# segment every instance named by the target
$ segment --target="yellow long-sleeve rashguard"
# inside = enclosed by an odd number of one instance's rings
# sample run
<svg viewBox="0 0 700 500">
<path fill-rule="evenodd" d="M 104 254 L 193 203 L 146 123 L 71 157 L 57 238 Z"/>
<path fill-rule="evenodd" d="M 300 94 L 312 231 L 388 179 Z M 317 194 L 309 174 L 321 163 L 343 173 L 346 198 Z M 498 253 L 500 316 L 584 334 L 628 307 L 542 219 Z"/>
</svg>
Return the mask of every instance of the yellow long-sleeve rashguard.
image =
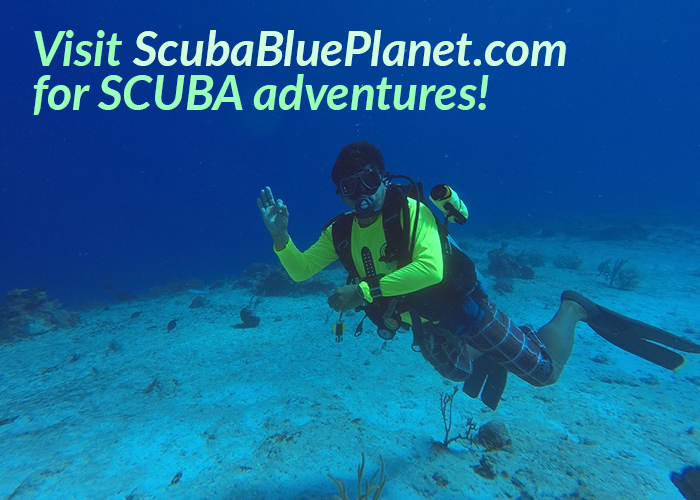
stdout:
<svg viewBox="0 0 700 500">
<path fill-rule="evenodd" d="M 351 253 L 356 268 L 362 279 L 367 277 L 361 259 L 361 249 L 366 246 L 370 249 L 377 274 L 385 274 L 378 283 L 383 296 L 398 296 L 413 292 L 441 282 L 443 278 L 443 260 L 440 237 L 435 219 L 427 206 L 421 205 L 413 254 L 411 263 L 397 270 L 396 263 L 391 263 L 392 267 L 379 260 L 386 245 L 382 215 L 368 227 L 360 227 L 357 220 L 353 220 L 351 238 Z M 302 254 L 290 239 L 283 249 L 276 252 L 283 266 L 294 281 L 304 281 L 317 273 L 338 258 L 332 240 L 332 229 L 329 225 L 322 233 L 318 241 Z M 410 226 L 409 231 L 413 230 L 416 213 L 417 201 L 409 197 Z M 372 301 L 367 284 L 363 281 L 360 286 L 367 301 Z"/>
</svg>

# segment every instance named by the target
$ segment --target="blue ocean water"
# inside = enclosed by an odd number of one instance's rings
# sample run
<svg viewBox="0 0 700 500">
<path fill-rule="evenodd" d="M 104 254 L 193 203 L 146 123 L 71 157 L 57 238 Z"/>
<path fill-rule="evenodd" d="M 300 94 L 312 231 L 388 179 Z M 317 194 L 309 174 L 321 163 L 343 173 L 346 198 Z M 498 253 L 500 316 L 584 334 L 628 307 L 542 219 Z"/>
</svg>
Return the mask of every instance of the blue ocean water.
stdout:
<svg viewBox="0 0 700 500">
<path fill-rule="evenodd" d="M 523 220 L 536 223 L 565 213 L 583 218 L 614 213 L 641 219 L 659 213 L 686 219 L 698 216 L 697 188 L 700 162 L 697 49 L 700 36 L 694 24 L 700 9 L 691 2 L 634 2 L 630 4 L 540 2 L 536 4 L 425 1 L 404 3 L 351 2 L 330 8 L 323 2 L 176 3 L 123 3 L 106 7 L 81 1 L 54 6 L 29 2 L 6 7 L 2 34 L 5 72 L 1 106 L 3 118 L 0 217 L 0 289 L 43 286 L 66 303 L 111 299 L 113 289 L 140 292 L 172 278 L 211 280 L 236 274 L 253 261 L 274 259 L 254 201 L 259 188 L 268 185 L 291 206 L 293 236 L 303 246 L 314 241 L 322 225 L 342 209 L 328 173 L 342 145 L 362 138 L 379 145 L 392 172 L 409 174 L 429 184 L 448 181 L 468 200 L 476 225 Z M 206 40 L 214 28 L 220 41 L 257 40 L 260 30 L 295 31 L 297 40 L 345 41 L 348 30 L 381 31 L 384 40 L 456 41 L 467 32 L 475 55 L 491 41 L 565 41 L 567 46 L 565 67 L 471 67 L 370 67 L 366 58 L 348 67 L 199 68 L 193 67 L 136 67 L 130 60 L 144 55 L 134 47 L 138 34 L 149 29 L 158 33 L 158 41 Z M 386 76 L 390 84 L 479 85 L 483 74 L 490 76 L 485 110 L 364 111 L 339 110 L 257 111 L 251 108 L 252 90 L 264 84 L 293 85 L 299 72 L 311 84 L 377 84 Z M 152 105 L 144 111 L 98 109 L 100 81 L 108 75 L 164 74 L 172 90 L 177 74 L 210 74 L 219 85 L 225 74 L 235 74 L 244 98 L 244 111 L 225 105 L 218 111 L 161 111 Z M 41 30 L 50 42 L 59 30 L 74 30 L 74 40 L 96 40 L 96 30 L 119 34 L 118 67 L 61 67 L 62 46 L 50 68 L 42 68 L 33 30 Z M 50 84 L 92 84 L 80 110 L 51 111 L 45 103 L 41 114 L 33 117 L 34 85 L 43 74 L 51 74 Z M 153 101 L 153 85 L 142 84 L 135 93 L 138 99 Z"/>
</svg>

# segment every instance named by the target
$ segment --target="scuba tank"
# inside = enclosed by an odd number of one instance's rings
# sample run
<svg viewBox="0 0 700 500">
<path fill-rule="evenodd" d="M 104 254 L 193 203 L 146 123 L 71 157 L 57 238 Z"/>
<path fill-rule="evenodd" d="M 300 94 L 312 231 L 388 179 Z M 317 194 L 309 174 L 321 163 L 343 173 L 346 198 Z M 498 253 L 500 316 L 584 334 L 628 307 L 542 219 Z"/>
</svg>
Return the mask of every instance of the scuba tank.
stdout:
<svg viewBox="0 0 700 500">
<path fill-rule="evenodd" d="M 455 222 L 459 224 L 465 224 L 468 217 L 468 210 L 465 204 L 459 197 L 455 191 L 445 184 L 439 184 L 431 189 L 430 196 L 430 200 L 439 210 L 445 214 L 446 218 L 446 222 Z"/>
</svg>

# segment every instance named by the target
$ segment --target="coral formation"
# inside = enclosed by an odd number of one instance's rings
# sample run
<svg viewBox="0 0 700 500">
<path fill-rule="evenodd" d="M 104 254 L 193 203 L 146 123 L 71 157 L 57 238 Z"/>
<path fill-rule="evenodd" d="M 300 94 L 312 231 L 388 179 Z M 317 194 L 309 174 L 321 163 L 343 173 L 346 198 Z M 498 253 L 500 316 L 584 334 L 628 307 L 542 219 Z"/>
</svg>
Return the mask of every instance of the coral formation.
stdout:
<svg viewBox="0 0 700 500">
<path fill-rule="evenodd" d="M 381 496 L 387 480 L 385 472 L 385 465 L 383 460 L 380 456 L 381 467 L 375 473 L 369 481 L 365 481 L 363 491 L 363 477 L 365 465 L 365 457 L 363 452 L 361 464 L 358 467 L 357 491 L 356 496 L 357 500 L 378 500 Z M 340 495 L 334 495 L 333 499 L 342 500 L 350 500 L 347 491 L 347 487 L 344 481 L 337 479 L 330 475 L 328 476 L 334 483 L 338 487 Z M 378 483 L 374 483 L 378 478 Z"/>
<path fill-rule="evenodd" d="M 504 294 L 508 293 L 512 293 L 514 290 L 514 285 L 512 280 L 508 279 L 498 279 L 494 285 L 494 290 Z"/>
<path fill-rule="evenodd" d="M 529 266 L 520 264 L 517 259 L 508 253 L 507 248 L 507 243 L 503 243 L 501 248 L 495 249 L 488 252 L 490 263 L 488 267 L 488 272 L 495 277 L 509 279 L 514 278 L 529 279 L 533 279 L 535 275 L 534 270 Z"/>
<path fill-rule="evenodd" d="M 57 301 L 50 301 L 44 289 L 39 288 L 31 289 L 17 289 L 11 290 L 5 294 L 4 301 L 0 308 L 0 342 L 12 342 L 30 336 L 42 334 L 56 329 L 74 326 L 79 323 L 80 319 L 79 315 L 62 309 Z"/>
<path fill-rule="evenodd" d="M 502 449 L 512 443 L 507 429 L 504 423 L 500 421 L 493 420 L 481 426 L 479 429 L 475 439 L 477 443 L 481 445 L 488 451 Z"/>
<path fill-rule="evenodd" d="M 485 454 L 480 460 L 479 465 L 472 466 L 476 474 L 489 480 L 494 480 L 497 476 L 496 472 L 492 463 Z"/>
<path fill-rule="evenodd" d="M 242 308 L 240 312 L 240 316 L 242 323 L 235 326 L 235 328 L 253 328 L 257 327 L 260 323 L 260 318 L 254 314 L 257 307 L 262 301 L 262 297 L 260 296 L 253 295 L 250 300 L 248 305 Z"/>
<path fill-rule="evenodd" d="M 291 279 L 280 265 L 273 266 L 259 263 L 255 263 L 248 267 L 243 273 L 242 277 L 237 282 L 236 287 L 252 288 L 255 295 L 264 296 L 295 296 L 312 295 L 320 293 L 328 294 L 336 287 L 332 284 L 317 276 L 300 283 L 296 283 Z"/>
<path fill-rule="evenodd" d="M 526 266 L 537 267 L 543 267 L 546 261 L 545 256 L 534 250 L 524 250 L 515 255 L 516 261 L 520 264 Z"/>
<path fill-rule="evenodd" d="M 253 308 L 246 306 L 241 309 L 240 313 L 240 317 L 242 322 L 242 328 L 253 328 L 258 326 L 260 322 L 260 318 L 254 314 Z"/>
<path fill-rule="evenodd" d="M 583 262 L 579 256 L 575 254 L 561 254 L 555 258 L 553 262 L 556 267 L 562 269 L 576 270 L 580 268 Z"/>
<path fill-rule="evenodd" d="M 611 264 L 612 259 L 607 259 L 599 264 L 598 269 L 599 273 L 606 279 L 609 287 L 613 288 L 617 288 L 621 290 L 631 290 L 637 287 L 640 278 L 640 274 L 636 268 L 623 268 L 628 261 L 627 259 L 617 259 L 614 264 Z"/>
<path fill-rule="evenodd" d="M 450 433 L 452 429 L 452 414 L 453 400 L 459 389 L 459 387 L 455 386 L 452 393 L 441 393 L 440 398 L 440 405 L 445 433 L 444 441 L 434 443 L 445 449 L 448 449 L 449 445 L 456 441 L 466 441 L 472 444 L 476 441 L 471 434 L 478 428 L 471 417 L 467 420 L 465 433 L 450 438 Z"/>
</svg>

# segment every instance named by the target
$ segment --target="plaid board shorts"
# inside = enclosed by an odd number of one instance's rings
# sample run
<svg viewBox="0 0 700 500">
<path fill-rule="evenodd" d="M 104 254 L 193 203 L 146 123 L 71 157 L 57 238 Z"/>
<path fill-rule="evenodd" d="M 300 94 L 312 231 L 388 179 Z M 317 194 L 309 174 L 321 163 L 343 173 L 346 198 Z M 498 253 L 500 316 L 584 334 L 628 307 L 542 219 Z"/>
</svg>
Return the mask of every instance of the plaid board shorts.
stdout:
<svg viewBox="0 0 700 500">
<path fill-rule="evenodd" d="M 477 300 L 469 299 L 462 309 L 442 325 L 424 324 L 424 332 L 420 345 L 423 356 L 443 377 L 458 382 L 465 381 L 472 371 L 472 362 L 467 345 L 487 355 L 518 377 L 535 386 L 546 386 L 551 379 L 553 370 L 552 361 L 544 345 L 530 327 L 517 327 L 509 317 L 495 307 L 485 296 Z"/>
</svg>

